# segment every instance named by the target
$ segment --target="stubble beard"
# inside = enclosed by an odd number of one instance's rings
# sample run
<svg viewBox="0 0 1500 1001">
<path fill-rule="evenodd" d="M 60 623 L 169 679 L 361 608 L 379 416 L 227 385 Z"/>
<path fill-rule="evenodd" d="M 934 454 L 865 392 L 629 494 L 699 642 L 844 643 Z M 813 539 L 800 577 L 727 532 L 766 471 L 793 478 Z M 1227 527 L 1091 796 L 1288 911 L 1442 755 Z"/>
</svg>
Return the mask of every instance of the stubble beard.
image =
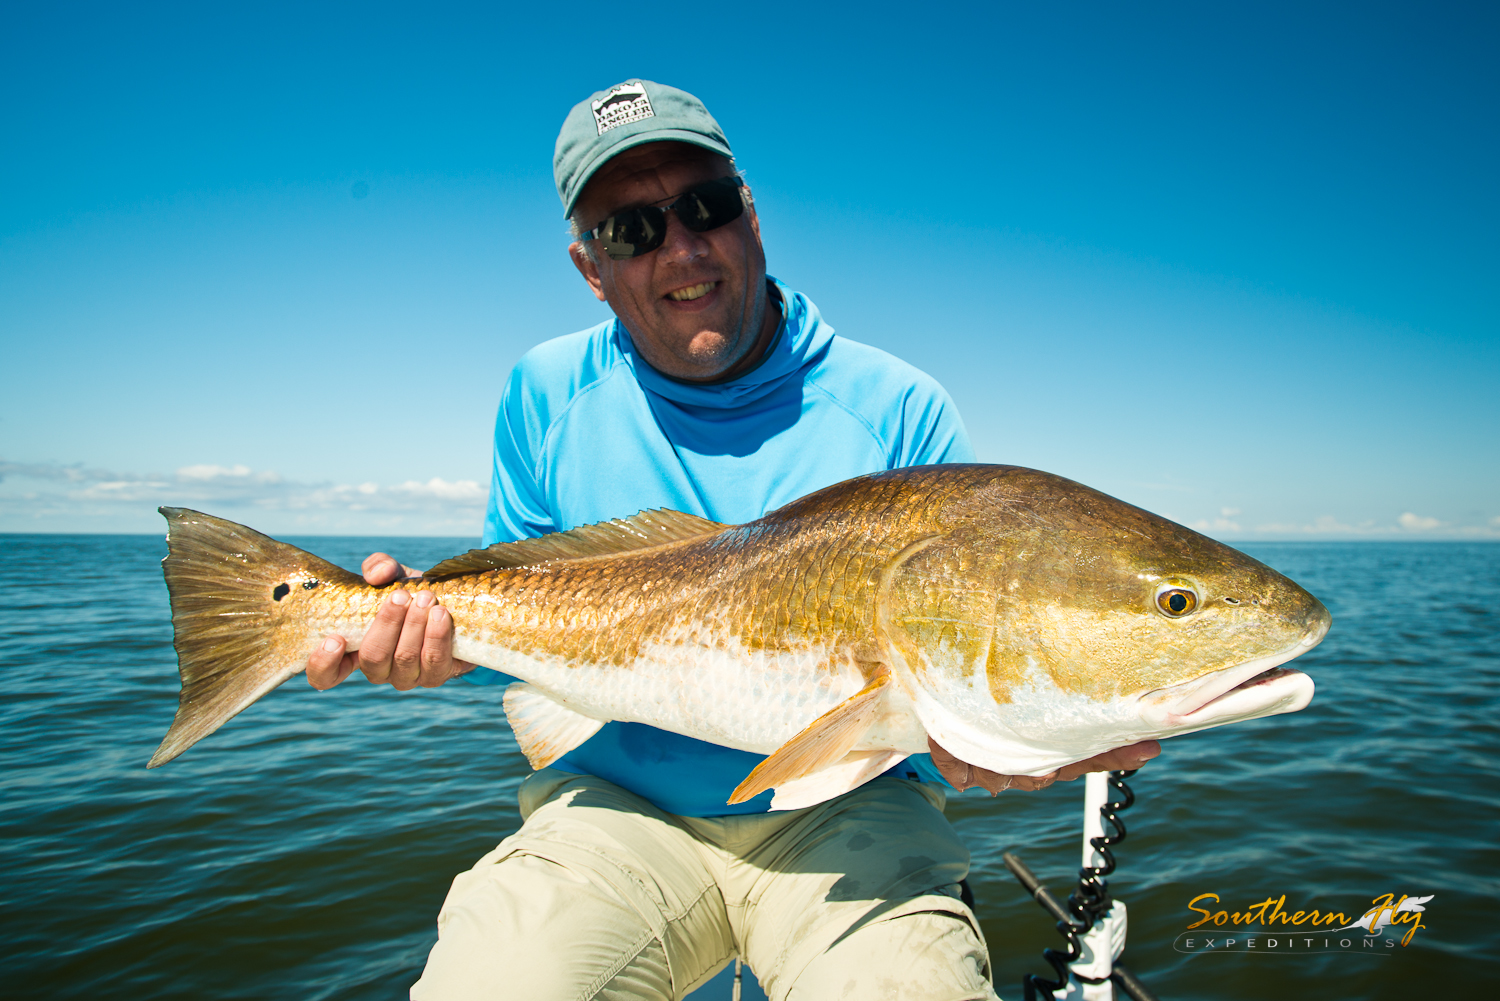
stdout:
<svg viewBox="0 0 1500 1001">
<path fill-rule="evenodd" d="M 674 376 L 685 381 L 709 382 L 716 381 L 741 363 L 757 346 L 768 306 L 768 295 L 763 292 L 749 303 L 748 318 L 743 306 L 730 317 L 727 330 L 703 329 L 688 339 L 682 350 L 673 352 L 685 367 L 695 370 L 691 376 Z"/>
</svg>

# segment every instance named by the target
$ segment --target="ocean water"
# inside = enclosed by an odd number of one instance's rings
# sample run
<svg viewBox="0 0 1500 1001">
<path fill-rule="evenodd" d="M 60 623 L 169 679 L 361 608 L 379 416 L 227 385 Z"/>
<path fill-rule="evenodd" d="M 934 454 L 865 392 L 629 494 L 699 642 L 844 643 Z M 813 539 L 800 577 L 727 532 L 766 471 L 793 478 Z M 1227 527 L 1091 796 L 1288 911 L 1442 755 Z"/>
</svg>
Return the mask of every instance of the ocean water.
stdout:
<svg viewBox="0 0 1500 1001">
<path fill-rule="evenodd" d="M 143 768 L 173 715 L 178 689 L 158 537 L 0 535 L 0 936 L 8 998 L 394 999 L 404 997 L 435 937 L 434 918 L 452 877 L 519 826 L 514 790 L 528 770 L 504 724 L 497 691 L 459 684 L 404 694 L 355 681 L 320 695 L 296 678 L 166 768 Z M 1318 593 L 1335 615 L 1330 638 L 1298 662 L 1320 688 L 1309 710 L 1175 739 L 1131 783 L 1137 794 L 1112 887 L 1131 912 L 1126 962 L 1162 998 L 1394 999 L 1489 996 L 1500 977 L 1500 544 L 1305 543 L 1243 547 Z M 999 858 L 1012 845 L 1054 890 L 1064 894 L 1077 874 L 1082 782 L 1031 793 L 953 796 L 948 812 L 974 852 L 973 886 L 1003 998 L 1019 998 L 1022 973 L 1046 971 L 1040 949 L 1060 942 L 1048 918 L 1014 885 Z M 1230 912 L 1285 894 L 1285 910 L 1338 910 L 1357 918 L 1379 894 L 1433 896 L 1409 945 L 1325 952 L 1297 949 L 1180 952 L 1192 898 L 1215 892 Z M 468 547 L 470 539 L 289 539 L 346 567 L 379 547 L 421 566 Z M 694 998 L 728 997 L 722 980 Z"/>
</svg>

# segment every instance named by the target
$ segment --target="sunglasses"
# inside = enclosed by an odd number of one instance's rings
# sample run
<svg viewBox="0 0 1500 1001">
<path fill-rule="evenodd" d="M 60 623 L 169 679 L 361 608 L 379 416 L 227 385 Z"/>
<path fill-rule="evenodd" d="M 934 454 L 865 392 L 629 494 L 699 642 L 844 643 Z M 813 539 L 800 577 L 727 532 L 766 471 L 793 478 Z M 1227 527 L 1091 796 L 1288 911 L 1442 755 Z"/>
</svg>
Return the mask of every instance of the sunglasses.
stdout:
<svg viewBox="0 0 1500 1001">
<path fill-rule="evenodd" d="M 648 206 L 626 209 L 609 216 L 593 229 L 579 234 L 578 240 L 599 239 L 607 256 L 614 260 L 624 260 L 640 256 L 658 249 L 664 242 L 667 231 L 666 211 L 672 211 L 686 228 L 696 233 L 706 232 L 728 224 L 743 215 L 744 203 L 739 190 L 745 183 L 738 175 L 704 182 L 687 190 L 665 207 Z"/>
</svg>

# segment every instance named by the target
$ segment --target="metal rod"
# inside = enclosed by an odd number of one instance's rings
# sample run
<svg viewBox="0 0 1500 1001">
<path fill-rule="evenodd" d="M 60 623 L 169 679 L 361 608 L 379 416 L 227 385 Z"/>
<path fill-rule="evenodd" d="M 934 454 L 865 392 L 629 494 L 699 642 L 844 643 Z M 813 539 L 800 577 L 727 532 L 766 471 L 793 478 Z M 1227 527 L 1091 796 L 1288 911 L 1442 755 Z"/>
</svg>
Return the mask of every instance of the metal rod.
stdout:
<svg viewBox="0 0 1500 1001">
<path fill-rule="evenodd" d="M 1022 984 L 1025 1001 L 1037 1001 L 1038 995 L 1048 1001 L 1055 1001 L 1055 992 L 1063 989 L 1068 983 L 1069 972 L 1068 965 L 1082 957 L 1082 948 L 1077 936 L 1079 931 L 1088 931 L 1087 914 L 1082 915 L 1085 923 L 1077 924 L 1064 907 L 1040 882 L 1027 866 L 1011 850 L 1001 854 L 1005 864 L 1039 904 L 1057 919 L 1055 927 L 1067 942 L 1068 951 L 1064 953 L 1051 948 L 1044 949 L 1043 957 L 1052 967 L 1057 979 L 1051 980 L 1035 975 L 1024 974 Z"/>
<path fill-rule="evenodd" d="M 1012 852 L 1006 850 L 1002 855 L 1002 859 L 1007 867 L 1034 899 L 1058 921 L 1071 925 L 1073 920 L 1059 900 L 1043 885 L 1021 859 Z"/>
<path fill-rule="evenodd" d="M 1135 1001 L 1160 1001 L 1134 974 L 1121 964 L 1115 963 L 1114 972 L 1110 978 L 1127 996 Z"/>
</svg>

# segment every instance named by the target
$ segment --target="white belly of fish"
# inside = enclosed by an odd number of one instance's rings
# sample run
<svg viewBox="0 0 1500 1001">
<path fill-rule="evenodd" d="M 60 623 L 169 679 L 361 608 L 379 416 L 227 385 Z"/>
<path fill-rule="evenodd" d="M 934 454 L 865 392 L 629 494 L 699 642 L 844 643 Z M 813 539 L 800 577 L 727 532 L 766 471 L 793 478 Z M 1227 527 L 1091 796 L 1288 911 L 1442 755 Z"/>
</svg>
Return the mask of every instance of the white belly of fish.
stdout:
<svg viewBox="0 0 1500 1001">
<path fill-rule="evenodd" d="M 629 664 L 602 663 L 523 653 L 486 638 L 455 635 L 453 656 L 523 679 L 505 689 L 504 709 L 521 748 L 535 769 L 546 767 L 593 736 L 606 721 L 637 722 L 731 748 L 769 755 L 866 688 L 869 680 L 847 653 L 816 643 L 789 650 L 750 650 L 731 633 L 697 626 L 643 647 Z M 873 720 L 844 758 L 798 779 L 776 785 L 771 810 L 800 809 L 845 793 L 889 769 L 910 754 L 928 751 L 927 734 L 910 697 L 897 685 L 882 690 Z M 337 630 L 349 639 L 346 649 L 357 649 L 363 637 L 363 624 L 339 623 Z"/>
<path fill-rule="evenodd" d="M 828 647 L 811 645 L 795 650 L 769 651 L 747 649 L 737 638 L 699 631 L 644 646 L 634 660 L 626 664 L 569 661 L 559 657 L 527 655 L 496 644 L 458 638 L 454 655 L 515 676 L 575 712 L 599 721 L 638 722 L 725 746 L 769 755 L 819 716 L 858 692 L 866 682 L 853 663 L 837 663 Z"/>
</svg>

